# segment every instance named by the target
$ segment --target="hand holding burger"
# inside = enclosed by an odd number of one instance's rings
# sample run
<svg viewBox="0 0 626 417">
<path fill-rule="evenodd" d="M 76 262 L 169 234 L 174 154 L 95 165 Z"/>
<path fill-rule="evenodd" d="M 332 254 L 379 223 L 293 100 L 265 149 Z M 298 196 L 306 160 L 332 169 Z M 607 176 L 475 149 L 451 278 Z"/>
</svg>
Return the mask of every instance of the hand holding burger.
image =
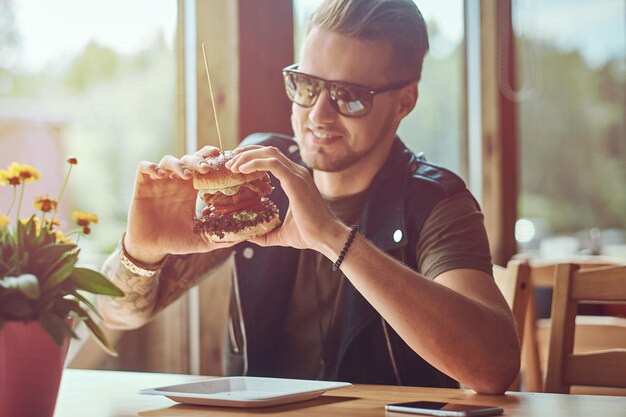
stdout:
<svg viewBox="0 0 626 417">
<path fill-rule="evenodd" d="M 280 224 L 277 207 L 268 198 L 273 188 L 270 182 L 270 177 L 266 171 L 259 171 L 248 174 L 234 173 L 223 165 L 235 155 L 228 151 L 205 160 L 209 163 L 209 171 L 203 174 L 196 173 L 193 178 L 193 186 L 198 192 L 198 197 L 202 199 L 206 205 L 201 214 L 196 218 L 194 232 L 203 236 L 208 240 L 215 243 L 230 243 L 242 241 L 265 235 Z"/>
</svg>

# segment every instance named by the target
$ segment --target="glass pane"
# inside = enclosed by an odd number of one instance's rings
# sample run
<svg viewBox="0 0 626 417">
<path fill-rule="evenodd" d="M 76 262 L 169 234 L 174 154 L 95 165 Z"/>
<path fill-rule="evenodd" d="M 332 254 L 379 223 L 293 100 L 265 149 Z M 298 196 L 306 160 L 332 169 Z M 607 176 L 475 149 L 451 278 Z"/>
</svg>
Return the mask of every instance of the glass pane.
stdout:
<svg viewBox="0 0 626 417">
<path fill-rule="evenodd" d="M 464 98 L 464 19 L 464 5 L 462 0 L 415 0 L 426 21 L 429 34 L 430 49 L 425 58 L 422 76 L 419 86 L 419 99 L 413 112 L 403 120 L 398 131 L 399 135 L 412 150 L 424 153 L 428 161 L 441 165 L 460 174 L 461 160 L 461 144 L 465 139 L 463 124 Z"/>
<path fill-rule="evenodd" d="M 555 258 L 584 254 L 599 254 L 626 258 L 626 103 L 626 0 L 542 0 L 532 2 L 514 2 L 514 27 L 517 37 L 518 69 L 520 92 L 514 96 L 519 100 L 521 177 L 519 216 L 516 233 L 521 251 L 543 258 Z M 510 89 L 507 81 L 501 87 Z"/>
<path fill-rule="evenodd" d="M 137 163 L 143 159 L 159 160 L 162 155 L 174 152 L 176 128 L 176 55 L 174 50 L 177 16 L 177 0 L 109 0 L 81 0 L 63 7 L 55 0 L 0 0 L 0 149 L 0 169 L 15 160 L 37 166 L 42 173 L 42 180 L 27 187 L 22 210 L 23 215 L 32 213 L 32 198 L 47 193 L 57 198 L 67 167 L 65 160 L 70 154 L 78 159 L 61 205 L 61 218 L 68 224 L 65 230 L 73 228 L 70 214 L 73 209 L 96 213 L 101 217 L 91 235 L 80 240 L 84 255 L 110 253 L 116 246 L 123 230 L 133 185 L 132 181 Z M 0 189 L 0 212 L 6 211 L 12 195 L 7 186 Z M 100 259 L 83 257 L 82 261 L 97 264 Z"/>
<path fill-rule="evenodd" d="M 463 89 L 464 75 L 463 52 L 464 28 L 464 8 L 462 0 L 443 0 L 437 1 L 415 0 L 427 23 L 430 45 L 430 50 L 425 59 L 421 80 L 419 84 L 419 97 L 416 107 L 411 114 L 404 119 L 399 128 L 398 134 L 409 147 L 416 152 L 424 152 L 428 161 L 442 165 L 458 173 L 461 166 L 461 144 L 465 137 L 463 125 Z M 295 56 L 299 56 L 299 50 L 304 34 L 305 23 L 313 11 L 321 4 L 323 0 L 294 0 Z"/>
</svg>

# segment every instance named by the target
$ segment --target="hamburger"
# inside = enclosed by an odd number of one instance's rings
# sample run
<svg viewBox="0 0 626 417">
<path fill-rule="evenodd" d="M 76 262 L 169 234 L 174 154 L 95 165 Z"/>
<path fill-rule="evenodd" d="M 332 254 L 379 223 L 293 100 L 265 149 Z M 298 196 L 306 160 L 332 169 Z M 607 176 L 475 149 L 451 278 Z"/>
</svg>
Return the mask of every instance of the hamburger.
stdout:
<svg viewBox="0 0 626 417">
<path fill-rule="evenodd" d="M 201 214 L 196 216 L 194 229 L 195 233 L 205 236 L 209 241 L 219 243 L 229 243 L 242 241 L 266 234 L 280 224 L 277 206 L 267 198 L 273 190 L 268 173 L 264 171 L 255 172 L 250 174 L 234 173 L 225 167 L 225 163 L 235 155 L 230 152 L 226 152 L 207 159 L 210 169 L 207 173 L 201 174 L 197 172 L 193 178 L 193 186 L 198 192 L 198 197 L 204 202 Z"/>
</svg>

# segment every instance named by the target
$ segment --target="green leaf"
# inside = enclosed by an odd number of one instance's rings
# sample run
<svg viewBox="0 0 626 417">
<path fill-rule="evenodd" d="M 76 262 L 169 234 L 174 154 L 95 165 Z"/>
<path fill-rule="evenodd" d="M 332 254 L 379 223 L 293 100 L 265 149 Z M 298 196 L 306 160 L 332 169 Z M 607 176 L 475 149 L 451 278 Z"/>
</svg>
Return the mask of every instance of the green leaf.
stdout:
<svg viewBox="0 0 626 417">
<path fill-rule="evenodd" d="M 35 214 L 33 214 L 28 220 L 25 226 L 25 230 L 28 237 L 32 237 L 36 236 L 36 224 L 34 219 L 36 218 Z"/>
<path fill-rule="evenodd" d="M 76 248 L 76 245 L 72 244 L 51 244 L 42 247 L 36 251 L 33 255 L 36 263 L 44 265 L 49 264 L 59 259 L 63 254 L 72 250 Z"/>
<path fill-rule="evenodd" d="M 17 250 L 20 255 L 20 258 L 24 251 L 24 245 L 26 233 L 26 229 L 24 225 L 21 221 L 17 221 L 16 232 L 16 243 Z"/>
<path fill-rule="evenodd" d="M 49 334 L 57 345 L 61 345 L 66 335 L 64 327 L 67 327 L 65 320 L 59 317 L 55 314 L 47 311 L 43 311 L 39 316 L 39 321 L 44 330 Z"/>
<path fill-rule="evenodd" d="M 39 298 L 40 294 L 40 290 L 39 283 L 37 277 L 31 274 L 23 274 L 18 277 L 6 277 L 0 279 L 0 287 L 10 290 L 20 291 L 23 294 L 30 299 L 35 299 Z"/>
<path fill-rule="evenodd" d="M 1 310 L 5 313 L 4 316 L 6 318 L 22 320 L 26 320 L 33 317 L 35 312 L 30 304 L 22 295 L 9 297 L 5 300 L 0 305 Z"/>
<path fill-rule="evenodd" d="M 42 234 L 43 238 L 43 242 L 41 242 L 45 245 L 52 244 L 56 242 L 56 238 L 55 234 L 51 233 L 44 233 Z"/>
<path fill-rule="evenodd" d="M 64 333 L 72 338 L 79 339 L 78 335 L 74 332 L 71 326 L 68 322 L 67 318 L 71 316 L 71 312 L 76 312 L 80 317 L 78 318 L 83 319 L 86 315 L 77 301 L 72 299 L 67 299 L 63 298 L 57 300 L 54 306 L 51 310 L 59 319 L 62 319 L 64 326 L 61 328 Z"/>
<path fill-rule="evenodd" d="M 14 234 L 8 233 L 7 236 L 7 240 L 10 247 L 14 248 L 17 246 L 17 242 L 15 236 L 12 235 Z"/>
<path fill-rule="evenodd" d="M 27 252 L 31 252 L 35 247 L 37 235 L 36 226 L 35 220 L 34 222 L 35 214 L 29 218 L 29 219 L 24 228 L 25 232 L 23 244 L 24 244 L 24 248 Z"/>
<path fill-rule="evenodd" d="M 85 321 L 85 323 L 95 339 L 104 350 L 112 356 L 117 357 L 117 353 L 106 337 L 104 333 L 92 319 L 89 316 Z"/>
<path fill-rule="evenodd" d="M 46 234 L 45 232 L 44 234 L 44 228 L 42 228 L 41 233 L 38 234 L 33 236 L 32 241 L 33 246 L 36 248 L 43 246 L 44 238 Z"/>
<path fill-rule="evenodd" d="M 85 268 L 76 267 L 69 277 L 77 284 L 79 290 L 80 289 L 95 294 L 106 295 L 116 297 L 124 296 L 124 292 L 116 286 L 103 275 L 101 273 Z"/>
<path fill-rule="evenodd" d="M 50 310 L 54 311 L 59 317 L 65 317 L 69 316 L 70 312 L 75 310 L 73 309 L 79 307 L 79 303 L 75 299 L 67 298 L 57 298 L 54 302 Z"/>
<path fill-rule="evenodd" d="M 5 276 L 6 272 L 10 269 L 10 266 L 2 259 L 0 259 L 0 276 Z"/>
<path fill-rule="evenodd" d="M 75 297 L 80 301 L 83 303 L 94 313 L 101 319 L 103 319 L 102 315 L 100 313 L 93 303 L 88 299 L 77 291 L 75 290 L 69 290 L 68 293 Z"/>
<path fill-rule="evenodd" d="M 68 278 L 72 272 L 74 268 L 78 258 L 78 253 L 67 253 L 56 263 L 50 268 L 50 273 L 43 275 L 48 277 L 44 282 L 43 290 L 46 291 L 58 285 Z"/>
</svg>

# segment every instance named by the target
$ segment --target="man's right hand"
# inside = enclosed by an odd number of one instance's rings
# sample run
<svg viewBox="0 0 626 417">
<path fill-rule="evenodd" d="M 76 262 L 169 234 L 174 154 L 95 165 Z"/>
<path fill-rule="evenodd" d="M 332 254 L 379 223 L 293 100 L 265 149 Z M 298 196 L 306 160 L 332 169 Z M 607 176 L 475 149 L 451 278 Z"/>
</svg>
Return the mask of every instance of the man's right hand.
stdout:
<svg viewBox="0 0 626 417">
<path fill-rule="evenodd" d="M 203 237 L 193 232 L 197 192 L 192 185 L 193 172 L 206 173 L 210 168 L 205 158 L 219 154 L 219 148 L 206 146 L 192 155 L 186 155 L 179 159 L 169 155 L 165 156 L 158 164 L 146 161 L 139 162 L 135 180 L 134 192 L 128 215 L 128 222 L 124 245 L 130 256 L 143 263 L 151 264 L 160 262 L 167 254 L 181 254 L 213 251 L 215 249 L 228 247 L 233 244 L 216 244 L 209 242 Z"/>
</svg>

